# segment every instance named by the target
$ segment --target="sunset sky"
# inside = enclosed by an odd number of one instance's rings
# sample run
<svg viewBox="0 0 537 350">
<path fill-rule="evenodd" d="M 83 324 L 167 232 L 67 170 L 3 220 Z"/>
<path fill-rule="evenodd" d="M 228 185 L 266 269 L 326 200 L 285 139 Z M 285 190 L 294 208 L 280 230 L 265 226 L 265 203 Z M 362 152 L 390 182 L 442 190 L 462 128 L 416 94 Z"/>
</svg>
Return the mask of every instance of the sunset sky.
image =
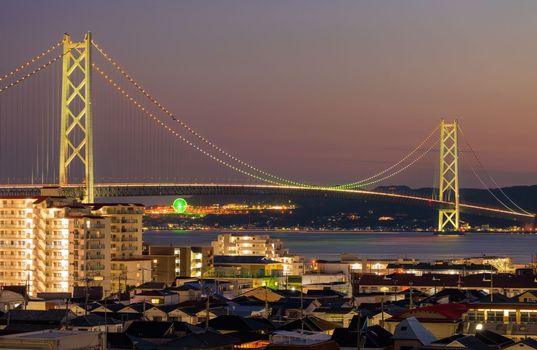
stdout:
<svg viewBox="0 0 537 350">
<path fill-rule="evenodd" d="M 204 135 L 237 156 L 279 175 L 298 179 L 305 178 L 328 182 L 350 181 L 378 171 L 390 165 L 415 146 L 434 128 L 441 118 L 458 118 L 466 136 L 486 167 L 501 185 L 537 184 L 537 1 L 469 0 L 436 1 L 432 0 L 364 1 L 355 0 L 223 1 L 98 1 L 7 1 L 0 3 L 0 76 L 61 38 L 68 31 L 79 41 L 88 29 L 95 39 L 171 110 Z M 433 163 L 390 181 L 415 186 L 431 186 L 434 174 Z M 465 187 L 479 185 L 467 175 Z"/>
</svg>

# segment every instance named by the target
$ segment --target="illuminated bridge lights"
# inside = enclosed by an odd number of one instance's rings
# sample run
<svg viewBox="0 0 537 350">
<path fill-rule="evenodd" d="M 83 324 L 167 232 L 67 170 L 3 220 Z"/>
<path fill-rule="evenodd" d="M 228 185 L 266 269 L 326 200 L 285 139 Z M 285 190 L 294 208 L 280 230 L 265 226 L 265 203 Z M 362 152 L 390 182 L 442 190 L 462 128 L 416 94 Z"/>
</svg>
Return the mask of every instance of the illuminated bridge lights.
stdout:
<svg viewBox="0 0 537 350">
<path fill-rule="evenodd" d="M 327 187 L 323 188 L 306 188 L 298 186 L 241 184 L 191 183 L 108 183 L 95 184 L 95 193 L 96 197 L 154 196 L 184 195 L 213 194 L 239 194 L 304 193 L 324 195 L 336 195 L 344 197 L 353 196 L 372 196 L 380 199 L 407 200 L 415 201 L 427 206 L 451 207 L 453 203 L 424 197 L 362 190 L 356 190 L 336 189 Z M 34 184 L 12 185 L 0 185 L 0 196 L 13 196 L 24 195 L 31 196 L 40 195 L 42 187 L 58 187 L 54 184 L 38 186 Z M 535 215 L 488 207 L 460 203 L 461 209 L 468 209 L 490 214 L 501 214 L 516 218 L 529 219 L 534 219 Z M 84 189 L 81 185 L 72 184 L 61 187 L 61 195 L 75 197 L 80 197 Z"/>
</svg>

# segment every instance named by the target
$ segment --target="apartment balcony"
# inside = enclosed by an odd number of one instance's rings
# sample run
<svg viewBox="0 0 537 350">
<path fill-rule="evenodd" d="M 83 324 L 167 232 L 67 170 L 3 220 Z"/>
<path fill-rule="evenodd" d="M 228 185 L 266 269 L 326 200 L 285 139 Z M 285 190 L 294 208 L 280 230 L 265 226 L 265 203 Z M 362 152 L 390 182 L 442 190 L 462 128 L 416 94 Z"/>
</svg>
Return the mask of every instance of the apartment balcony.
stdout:
<svg viewBox="0 0 537 350">
<path fill-rule="evenodd" d="M 105 269 L 106 268 L 102 265 L 92 265 L 90 266 L 86 266 L 86 271 L 100 271 Z"/>
<path fill-rule="evenodd" d="M 46 249 L 47 251 L 54 250 L 68 250 L 68 245 L 61 246 L 55 245 L 46 245 Z"/>
<path fill-rule="evenodd" d="M 4 245 L 0 245 L 0 249 L 7 250 L 20 250 L 31 249 L 31 247 L 22 246 L 18 245 L 16 245 L 2 244 Z"/>
<path fill-rule="evenodd" d="M 0 239 L 8 239 L 23 240 L 32 239 L 32 238 L 31 234 L 2 234 L 4 235 L 0 235 Z"/>
<path fill-rule="evenodd" d="M 67 282 L 69 278 L 60 276 L 59 277 L 51 276 L 47 276 L 46 279 L 47 282 Z"/>
<path fill-rule="evenodd" d="M 105 258 L 105 255 L 101 254 L 86 254 L 85 256 L 86 260 L 101 260 Z"/>
<path fill-rule="evenodd" d="M 28 225 L 24 223 L 20 224 L 12 223 L 3 223 L 5 224 L 0 224 L 2 228 L 9 229 L 31 229 L 33 228 L 32 225 L 28 224 Z"/>
<path fill-rule="evenodd" d="M 138 238 L 136 237 L 122 237 L 120 240 L 120 241 L 125 242 L 133 242 L 138 241 Z"/>
<path fill-rule="evenodd" d="M 0 204 L 0 208 L 3 209 L 9 210 L 12 209 L 29 209 L 30 205 L 22 204 Z"/>
<path fill-rule="evenodd" d="M 87 244 L 86 247 L 86 249 L 88 249 L 95 250 L 93 249 L 100 250 L 104 249 L 107 247 L 103 244 Z"/>
</svg>

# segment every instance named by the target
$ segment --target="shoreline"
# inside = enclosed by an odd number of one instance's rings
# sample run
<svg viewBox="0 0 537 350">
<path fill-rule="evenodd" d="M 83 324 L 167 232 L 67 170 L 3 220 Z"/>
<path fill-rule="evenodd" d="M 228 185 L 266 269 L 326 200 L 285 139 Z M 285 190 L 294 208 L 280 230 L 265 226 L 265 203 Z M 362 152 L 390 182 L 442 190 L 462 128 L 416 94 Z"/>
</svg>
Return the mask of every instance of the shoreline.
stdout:
<svg viewBox="0 0 537 350">
<path fill-rule="evenodd" d="M 293 233 L 316 234 L 320 233 L 335 234 L 390 234 L 413 233 L 417 233 L 430 234 L 438 236 L 443 236 L 437 232 L 438 231 L 418 230 L 330 230 L 308 229 L 263 229 L 259 228 L 243 229 L 218 228 L 210 229 L 191 229 L 169 228 L 144 228 L 143 232 L 151 231 L 155 232 L 164 231 L 174 231 L 191 232 L 212 233 L 216 232 L 229 233 Z M 491 233 L 495 234 L 499 233 L 510 234 L 522 234 L 526 235 L 537 234 L 535 231 L 514 231 L 492 230 L 487 231 L 470 231 L 460 232 L 463 234 L 484 234 Z M 448 233 L 444 236 L 450 236 Z"/>
</svg>

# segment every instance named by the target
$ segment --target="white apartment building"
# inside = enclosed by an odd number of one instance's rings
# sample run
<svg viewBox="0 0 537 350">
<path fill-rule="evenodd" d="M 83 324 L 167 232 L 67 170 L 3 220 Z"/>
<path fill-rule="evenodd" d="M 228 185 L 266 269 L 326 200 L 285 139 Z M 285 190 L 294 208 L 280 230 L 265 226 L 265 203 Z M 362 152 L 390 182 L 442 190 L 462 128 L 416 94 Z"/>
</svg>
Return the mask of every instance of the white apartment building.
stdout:
<svg viewBox="0 0 537 350">
<path fill-rule="evenodd" d="M 299 256 L 289 255 L 288 250 L 284 249 L 282 241 L 278 239 L 274 239 L 267 235 L 230 234 L 221 234 L 211 244 L 214 256 L 262 256 L 282 263 L 284 275 L 303 275 L 303 258 Z"/>
<path fill-rule="evenodd" d="M 73 285 L 93 285 L 102 286 L 105 293 L 111 292 L 110 234 L 109 222 L 104 216 L 90 215 L 69 215 L 69 263 L 72 270 L 72 281 Z"/>
<path fill-rule="evenodd" d="M 24 197 L 0 197 L 0 285 L 26 285 L 30 294 L 35 295 L 41 292 L 70 292 L 74 286 L 89 285 L 102 287 L 105 293 L 110 292 L 112 283 L 111 256 L 112 241 L 111 228 L 112 217 L 102 215 L 90 205 L 84 205 L 70 198 L 58 197 L 39 197 L 30 198 Z M 130 243 L 127 247 L 136 246 L 128 252 L 141 254 L 141 221 L 143 213 L 138 209 L 135 215 L 130 215 L 130 220 L 139 220 L 140 229 L 136 234 L 136 243 Z M 134 232 L 126 232 L 128 237 L 134 237 Z M 121 205 L 122 208 L 129 205 Z"/>
<path fill-rule="evenodd" d="M 140 284 L 151 270 L 147 270 L 147 264 L 137 260 L 136 258 L 142 256 L 142 219 L 144 212 L 144 206 L 140 204 L 122 204 L 108 203 L 104 204 L 94 204 L 92 209 L 94 213 L 110 219 L 110 245 L 111 249 L 110 256 L 112 261 L 111 280 L 111 285 L 112 291 L 121 291 L 126 289 L 128 285 L 136 285 Z M 136 271 L 129 271 L 129 267 L 133 267 L 136 263 Z M 132 262 L 133 257 L 136 262 Z"/>
</svg>

